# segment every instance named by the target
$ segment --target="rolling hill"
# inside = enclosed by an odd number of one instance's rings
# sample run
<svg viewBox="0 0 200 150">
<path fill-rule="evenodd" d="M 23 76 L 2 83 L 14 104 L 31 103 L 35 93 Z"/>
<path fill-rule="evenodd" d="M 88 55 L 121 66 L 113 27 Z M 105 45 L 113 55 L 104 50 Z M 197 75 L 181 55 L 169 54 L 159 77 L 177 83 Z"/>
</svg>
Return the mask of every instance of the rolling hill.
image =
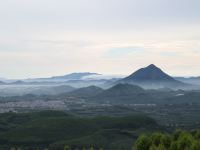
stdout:
<svg viewBox="0 0 200 150">
<path fill-rule="evenodd" d="M 95 101 L 102 102 L 117 103 L 115 104 L 121 103 L 119 104 L 137 103 L 147 103 L 151 101 L 152 99 L 151 97 L 145 90 L 138 86 L 129 84 L 122 84 L 120 83 L 104 91 L 93 98 L 94 100 Z"/>
<path fill-rule="evenodd" d="M 93 97 L 103 92 L 103 89 L 99 88 L 101 87 L 94 86 L 90 86 L 88 87 L 80 88 L 71 92 L 64 94 L 66 96 L 79 97 L 84 98 Z"/>
</svg>

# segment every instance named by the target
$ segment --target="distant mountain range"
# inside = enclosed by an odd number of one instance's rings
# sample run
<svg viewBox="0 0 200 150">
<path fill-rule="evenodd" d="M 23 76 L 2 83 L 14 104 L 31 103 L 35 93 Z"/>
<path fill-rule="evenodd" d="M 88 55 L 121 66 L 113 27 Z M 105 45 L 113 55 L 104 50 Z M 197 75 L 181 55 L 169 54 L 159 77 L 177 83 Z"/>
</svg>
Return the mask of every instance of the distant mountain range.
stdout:
<svg viewBox="0 0 200 150">
<path fill-rule="evenodd" d="M 62 97 L 65 97 L 80 98 L 85 100 L 86 101 L 94 103 L 96 102 L 102 104 L 123 104 L 121 105 L 128 104 L 143 104 L 168 103 L 169 100 L 172 103 L 176 103 L 176 99 L 179 99 L 179 95 L 180 96 L 184 98 L 184 102 L 187 102 L 187 97 L 189 96 L 184 96 L 187 92 L 181 90 L 177 90 L 175 91 L 167 89 L 157 90 L 146 90 L 138 86 L 129 84 L 122 84 L 120 83 L 108 89 L 102 89 L 98 87 L 93 86 L 76 89 L 74 91 L 59 95 Z M 198 100 L 197 97 L 193 97 L 191 101 L 194 102 Z M 180 99 L 177 103 L 181 103 Z"/>
<path fill-rule="evenodd" d="M 73 80 L 80 80 L 87 76 L 97 75 L 101 75 L 97 73 L 83 72 L 81 73 L 73 73 L 62 76 L 59 76 L 51 77 L 51 79 L 58 79 Z"/>
<path fill-rule="evenodd" d="M 194 85 L 200 85 L 200 77 L 174 77 L 176 80 L 186 83 Z"/>
<path fill-rule="evenodd" d="M 95 86 L 91 86 L 73 90 L 72 92 L 69 92 L 65 94 L 62 94 L 59 96 L 64 97 L 68 97 L 83 98 L 90 101 L 102 103 L 109 102 L 119 103 L 123 103 L 123 101 L 126 103 L 132 103 L 133 101 L 137 103 L 145 102 L 149 101 L 149 103 L 152 99 L 150 95 L 145 90 L 138 86 L 127 84 L 118 84 L 106 90 Z"/>
<path fill-rule="evenodd" d="M 88 72 L 84 72 L 67 74 L 62 76 L 57 76 L 46 78 L 35 78 L 31 79 L 15 80 L 9 80 L 3 79 L 5 80 L 0 81 L 0 85 L 67 85 L 72 86 L 76 88 L 91 86 L 98 86 L 104 88 L 108 88 L 120 83 L 125 84 L 130 84 L 139 86 L 146 89 L 158 89 L 162 88 L 179 89 L 184 89 L 191 88 L 192 85 L 196 85 L 200 85 L 200 77 L 185 78 L 181 77 L 176 77 L 174 78 L 164 72 L 159 68 L 153 64 L 152 64 L 148 66 L 140 69 L 130 75 L 126 77 L 120 76 L 106 76 L 101 74 Z M 193 86 L 192 88 L 196 88 L 197 87 Z"/>
<path fill-rule="evenodd" d="M 77 98 L 83 99 L 86 101 L 94 103 L 96 102 L 100 104 L 105 104 L 109 105 L 111 104 L 118 105 L 116 104 L 124 105 L 131 104 L 138 105 L 145 104 L 149 105 L 154 104 L 166 104 L 195 103 L 199 103 L 199 95 L 200 97 L 199 91 L 194 90 L 194 91 L 175 90 L 165 89 L 144 89 L 136 85 L 126 84 L 119 83 L 119 84 L 107 89 L 102 89 L 98 87 L 93 86 L 72 90 L 74 91 L 63 94 L 61 96 Z"/>
<path fill-rule="evenodd" d="M 74 97 L 81 98 L 94 101 L 103 102 L 113 102 L 121 103 L 123 99 L 126 103 L 133 102 L 137 103 L 144 102 L 154 102 L 157 98 L 165 96 L 167 97 L 170 93 L 178 95 L 183 93 L 178 89 L 185 90 L 200 90 L 200 77 L 194 78 L 172 77 L 164 72 L 159 68 L 152 64 L 148 66 L 140 69 L 128 76 L 123 78 L 101 79 L 102 74 L 86 72 L 80 73 L 73 73 L 66 75 L 62 76 L 58 76 L 47 78 L 41 78 L 22 80 L 15 80 L 11 82 L 6 82 L 6 80 L 0 81 L 1 88 L 0 89 L 0 96 L 16 96 L 28 94 L 39 95 L 61 95 L 61 97 Z M 173 93 L 174 90 L 178 92 Z M 152 90 L 157 90 L 155 92 Z M 152 91 L 149 91 L 150 88 Z"/>
<path fill-rule="evenodd" d="M 83 72 L 79 72 L 81 73 L 73 73 L 61 76 L 55 76 L 47 78 L 40 78 L 28 79 L 24 81 L 30 81 L 28 82 L 33 81 L 58 81 L 56 82 L 60 81 L 64 81 L 75 80 L 81 80 L 85 77 L 95 75 L 101 75 L 97 73 Z"/>
</svg>

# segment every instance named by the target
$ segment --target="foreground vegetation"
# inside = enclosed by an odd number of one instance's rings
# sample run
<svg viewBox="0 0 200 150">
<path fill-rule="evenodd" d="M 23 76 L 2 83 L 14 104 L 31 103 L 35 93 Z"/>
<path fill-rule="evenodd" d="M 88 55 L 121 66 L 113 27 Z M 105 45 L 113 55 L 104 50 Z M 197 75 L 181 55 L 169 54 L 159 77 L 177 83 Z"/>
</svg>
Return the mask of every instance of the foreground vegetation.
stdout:
<svg viewBox="0 0 200 150">
<path fill-rule="evenodd" d="M 133 144 L 134 140 L 143 132 L 151 131 L 151 132 L 155 131 L 159 127 L 156 122 L 152 119 L 144 115 L 140 114 L 133 114 L 128 116 L 122 117 L 96 116 L 98 117 L 80 117 L 68 114 L 64 112 L 54 111 L 42 111 L 44 112 L 21 113 L 10 113 L 0 114 L 0 150 L 6 150 L 12 147 L 16 147 L 21 149 L 28 150 L 42 149 L 47 148 L 51 150 L 63 150 L 64 145 L 69 145 L 73 149 L 81 149 L 85 148 L 88 149 L 92 146 L 95 150 L 102 148 L 105 150 L 116 150 L 129 149 Z"/>
<path fill-rule="evenodd" d="M 157 132 L 150 135 L 144 134 L 142 135 L 137 139 L 133 148 L 133 150 L 199 150 L 200 148 L 200 130 L 197 130 L 189 132 L 184 131 L 180 130 L 176 130 L 173 134 L 170 134 Z M 63 150 L 105 150 L 102 148 L 93 147 L 81 148 L 73 147 L 66 145 L 64 145 L 62 149 Z M 23 150 L 20 148 L 12 147 L 10 150 Z M 132 148 L 122 148 L 119 150 L 129 150 Z M 42 150 L 49 150 L 49 148 L 45 148 Z M 40 150 L 38 147 L 36 150 Z"/>
<path fill-rule="evenodd" d="M 19 113 L 8 113 L 0 114 L 0 150 L 55 150 L 127 150 L 131 150 L 131 146 L 133 150 L 200 150 L 200 130 L 197 130 L 189 132 L 178 130 L 170 135 L 171 130 L 167 130 L 159 125 L 152 119 L 142 114 L 133 114 L 121 117 L 106 116 L 86 117 L 82 117 L 58 111 L 41 111 L 43 112 Z M 161 133 L 156 131 L 163 131 Z"/>
<path fill-rule="evenodd" d="M 178 130 L 172 134 L 156 133 L 155 133 L 151 135 L 146 135 L 144 134 L 139 137 L 135 143 L 133 150 L 200 150 L 200 130 L 193 131 L 189 132 Z"/>
</svg>

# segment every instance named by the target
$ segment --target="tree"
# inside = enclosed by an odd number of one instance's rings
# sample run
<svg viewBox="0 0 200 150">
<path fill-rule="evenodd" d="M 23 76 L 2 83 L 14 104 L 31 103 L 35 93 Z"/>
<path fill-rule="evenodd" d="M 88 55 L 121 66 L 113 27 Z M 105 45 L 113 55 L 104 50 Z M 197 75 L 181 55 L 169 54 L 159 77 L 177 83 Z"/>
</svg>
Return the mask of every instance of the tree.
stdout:
<svg viewBox="0 0 200 150">
<path fill-rule="evenodd" d="M 148 136 L 144 135 L 141 135 L 137 140 L 135 144 L 135 150 L 149 150 L 149 149 L 151 145 L 151 140 Z"/>
<path fill-rule="evenodd" d="M 92 147 L 90 147 L 89 150 L 94 150 L 94 148 Z"/>
<path fill-rule="evenodd" d="M 16 150 L 16 148 L 15 147 L 11 147 L 10 150 Z"/>
<path fill-rule="evenodd" d="M 162 136 L 164 136 L 160 133 L 154 133 L 154 135 L 153 133 L 151 137 L 152 141 L 152 145 L 153 144 L 157 147 L 160 145 Z"/>
<path fill-rule="evenodd" d="M 200 140 L 200 130 L 197 130 L 195 135 L 193 136 L 197 139 Z"/>
<path fill-rule="evenodd" d="M 182 130 L 176 130 L 173 135 L 158 133 L 154 133 L 149 137 L 145 135 L 141 135 L 136 141 L 134 146 L 134 150 L 200 150 L 200 130 L 194 130 L 190 132 L 180 131 Z"/>
<path fill-rule="evenodd" d="M 177 143 L 178 141 L 178 150 L 185 150 L 189 149 L 192 144 L 193 138 L 191 135 L 185 132 L 183 133 L 179 136 Z"/>
<path fill-rule="evenodd" d="M 148 149 L 151 150 L 157 150 L 157 147 L 154 145 L 150 145 L 152 146 Z"/>
<path fill-rule="evenodd" d="M 179 137 L 182 133 L 183 131 L 179 129 L 177 129 L 174 134 L 173 136 L 173 140 L 176 141 L 177 141 Z"/>
<path fill-rule="evenodd" d="M 71 148 L 67 145 L 65 145 L 64 148 L 64 150 L 71 150 Z"/>
<path fill-rule="evenodd" d="M 190 149 L 191 150 L 200 150 L 200 141 L 194 141 L 192 144 L 192 145 Z"/>
<path fill-rule="evenodd" d="M 166 149 L 170 149 L 169 148 L 171 144 L 171 138 L 168 134 L 164 135 L 164 133 L 161 138 L 161 143 Z"/>
<path fill-rule="evenodd" d="M 178 145 L 176 141 L 173 141 L 170 146 L 169 150 L 178 150 Z"/>
<path fill-rule="evenodd" d="M 160 144 L 157 149 L 158 150 L 167 150 L 163 144 Z"/>
</svg>

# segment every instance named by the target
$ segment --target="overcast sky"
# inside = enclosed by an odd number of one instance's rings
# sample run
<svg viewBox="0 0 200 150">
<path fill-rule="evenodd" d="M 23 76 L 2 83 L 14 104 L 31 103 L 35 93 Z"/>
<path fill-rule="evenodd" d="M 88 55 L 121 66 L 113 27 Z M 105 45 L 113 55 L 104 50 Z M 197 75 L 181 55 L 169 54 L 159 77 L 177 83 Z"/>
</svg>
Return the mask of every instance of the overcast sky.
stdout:
<svg viewBox="0 0 200 150">
<path fill-rule="evenodd" d="M 57 75 L 61 75 L 73 72 L 96 72 L 106 74 L 120 74 L 124 75 L 129 74 L 139 68 L 147 65 L 153 63 L 160 67 L 168 73 L 172 75 L 183 76 L 200 76 L 200 0 L 0 0 L 0 77 L 13 78 L 43 77 Z"/>
</svg>

